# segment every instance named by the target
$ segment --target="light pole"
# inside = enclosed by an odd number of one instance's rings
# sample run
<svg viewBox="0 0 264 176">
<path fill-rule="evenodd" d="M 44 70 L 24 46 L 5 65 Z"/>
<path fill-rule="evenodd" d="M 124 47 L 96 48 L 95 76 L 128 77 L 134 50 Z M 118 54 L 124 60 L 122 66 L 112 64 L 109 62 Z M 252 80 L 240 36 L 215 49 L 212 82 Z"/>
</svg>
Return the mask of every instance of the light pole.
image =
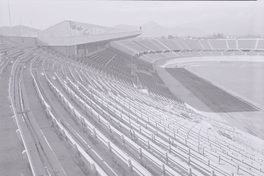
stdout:
<svg viewBox="0 0 264 176">
<path fill-rule="evenodd" d="M 12 27 L 11 23 L 11 19 L 10 6 L 9 0 L 8 1 L 8 8 L 9 16 L 10 30 L 10 36 L 12 36 L 12 32 L 11 25 Z"/>
<path fill-rule="evenodd" d="M 32 36 L 33 36 L 32 32 L 30 32 L 29 35 Z M 31 23 L 31 29 L 33 28 L 32 25 L 32 20 Z M 33 30 L 31 30 L 31 31 L 32 31 Z"/>
<path fill-rule="evenodd" d="M 23 38 L 23 31 L 22 22 L 22 18 L 20 18 L 20 23 L 21 35 Z"/>
</svg>

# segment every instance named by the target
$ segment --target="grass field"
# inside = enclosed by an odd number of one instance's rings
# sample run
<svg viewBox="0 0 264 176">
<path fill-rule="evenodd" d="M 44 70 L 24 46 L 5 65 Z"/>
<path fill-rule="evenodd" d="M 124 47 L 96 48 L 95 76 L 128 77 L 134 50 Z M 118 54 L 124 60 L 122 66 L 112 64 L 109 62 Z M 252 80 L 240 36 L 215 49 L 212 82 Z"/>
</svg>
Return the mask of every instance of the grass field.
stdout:
<svg viewBox="0 0 264 176">
<path fill-rule="evenodd" d="M 264 119 L 264 81 L 264 63 L 258 62 L 260 63 L 255 62 L 237 61 L 237 58 L 230 57 L 228 62 L 222 56 L 214 60 L 214 62 L 210 59 L 202 61 L 191 60 L 185 64 L 181 64 L 181 62 L 171 60 L 171 61 L 166 60 L 157 62 L 157 72 L 171 92 L 177 97 L 202 113 L 207 113 L 210 118 L 224 122 L 234 126 L 243 131 L 264 139 L 264 125 L 263 127 Z M 176 79 L 168 73 L 164 67 L 172 68 L 177 65 L 179 65 L 184 67 L 196 75 L 209 81 L 216 86 L 231 94 L 244 100 L 262 109 L 262 110 L 251 112 L 240 112 L 216 113 L 207 105 L 185 87 Z M 221 60 L 225 61 L 218 62 L 217 59 Z M 251 60 L 255 58 L 247 58 Z M 207 94 L 204 95 L 206 98 Z"/>
<path fill-rule="evenodd" d="M 237 62 L 212 62 L 210 63 L 196 63 L 195 65 L 191 65 L 185 68 L 192 72 L 216 84 L 226 88 L 226 89 L 239 95 L 243 98 L 251 102 L 255 103 L 264 110 L 264 63 L 259 63 Z"/>
</svg>

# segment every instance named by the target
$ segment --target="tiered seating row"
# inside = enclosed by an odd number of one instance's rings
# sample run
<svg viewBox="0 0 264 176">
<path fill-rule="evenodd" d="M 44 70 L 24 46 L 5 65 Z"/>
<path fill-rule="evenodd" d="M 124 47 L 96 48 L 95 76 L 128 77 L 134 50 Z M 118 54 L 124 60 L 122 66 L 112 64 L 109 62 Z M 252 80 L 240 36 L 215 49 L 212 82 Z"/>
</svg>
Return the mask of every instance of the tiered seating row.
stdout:
<svg viewBox="0 0 264 176">
<path fill-rule="evenodd" d="M 264 40 L 258 40 L 257 49 L 258 50 L 264 50 Z"/>
<path fill-rule="evenodd" d="M 143 39 L 145 40 L 125 41 L 117 41 L 118 44 L 123 47 L 129 49 L 127 50 L 132 50 L 132 53 L 137 53 L 141 55 L 146 55 L 150 54 L 154 52 L 158 53 L 175 51 L 176 52 L 182 51 L 182 53 L 186 55 L 185 52 L 194 51 L 200 51 L 198 52 L 205 51 L 212 52 L 216 51 L 223 52 L 223 53 L 227 50 L 231 50 L 236 51 L 243 50 L 246 52 L 250 50 L 264 50 L 263 43 L 263 39 Z"/>
<path fill-rule="evenodd" d="M 209 40 L 209 42 L 211 45 L 213 49 L 220 50 L 224 50 L 228 49 L 228 47 L 226 41 L 227 40 Z"/>
<path fill-rule="evenodd" d="M 231 160 L 230 156 L 226 157 L 228 156 L 223 156 L 225 157 L 221 156 L 219 157 L 217 154 L 216 157 L 218 157 L 220 163 L 220 160 L 227 162 L 231 163 L 230 162 Z M 208 141 L 205 142 L 209 144 L 206 145 L 211 146 L 211 143 L 215 141 L 211 141 L 210 139 L 210 142 Z M 212 150 L 210 147 L 208 151 L 207 150 L 206 148 L 206 152 L 209 152 L 212 154 L 215 154 L 210 152 Z M 127 104 L 123 102 L 121 104 L 125 105 Z M 163 127 L 159 128 L 162 130 L 165 128 Z M 183 140 L 183 143 L 185 139 L 184 136 L 182 140 Z M 138 114 L 141 115 L 141 119 L 143 117 L 142 114 Z M 149 125 L 149 121 L 150 122 L 148 118 L 147 117 L 148 120 L 147 121 Z M 232 152 L 234 152 L 237 150 L 233 148 L 235 150 L 233 151 L 232 149 Z M 244 156 L 246 157 L 247 159 L 248 154 Z M 138 106 L 141 108 L 142 108 L 142 105 Z M 181 138 L 182 136 L 182 134 L 181 134 L 179 138 Z M 218 141 L 216 141 L 216 144 L 220 142 Z M 121 102 L 119 99 L 117 102 Z M 231 149 L 226 149 L 225 147 L 225 150 L 229 150 Z M 241 158 L 240 161 L 238 158 L 238 162 L 239 161 L 241 162 Z M 200 143 L 205 143 L 204 141 Z M 239 149 L 239 151 L 241 150 L 242 152 L 242 149 Z M 185 134 L 186 134 L 186 132 L 182 133 Z M 215 139 L 215 137 L 211 138 L 214 139 Z M 172 132 L 172 136 L 173 138 L 173 134 Z M 222 152 L 222 148 L 220 151 Z M 144 111 L 146 111 L 145 108 Z M 159 123 L 161 123 L 160 120 Z M 154 125 L 156 124 L 157 125 L 155 122 Z M 184 125 L 179 125 L 182 126 Z M 213 150 L 215 150 L 214 148 Z M 234 157 L 233 155 L 232 157 Z M 227 158 L 229 159 L 226 159 Z M 242 164 L 243 166 L 243 163 Z"/>
<path fill-rule="evenodd" d="M 57 74 L 56 75 L 56 76 L 60 83 L 69 94 L 73 97 L 75 97 L 74 100 L 78 102 L 78 104 L 82 106 L 90 115 L 96 121 L 104 128 L 108 131 L 110 130 L 110 134 L 114 136 L 119 138 L 118 141 L 122 141 L 122 145 L 127 145 L 128 148 L 135 152 L 140 156 L 140 151 L 140 147 L 136 144 L 130 139 L 121 133 L 110 123 L 105 119 L 106 117 L 112 119 L 110 120 L 115 120 L 109 116 L 105 116 L 103 117 L 100 113 L 99 114 L 97 109 L 100 108 L 99 106 L 92 101 L 84 101 L 66 85 L 62 82 Z M 84 119 L 85 124 L 88 131 L 95 136 L 98 141 L 102 143 L 105 147 L 123 162 L 123 165 L 129 163 L 128 166 L 129 167 L 135 171 L 138 175 L 150 175 L 150 173 L 146 170 L 138 163 L 119 149 L 114 143 L 109 140 L 88 121 L 89 120 Z M 162 169 L 163 163 L 158 160 L 149 153 L 143 149 L 141 151 L 142 152 L 141 156 L 156 164 L 160 164 L 158 168 Z M 177 175 L 177 173 L 168 167 L 166 167 L 164 172 L 172 173 L 169 175 L 173 175 L 173 174 Z M 84 97 L 88 98 L 83 94 L 82 93 L 82 97 Z M 89 106 L 86 102 L 90 102 Z M 91 128 L 94 130 L 89 130 Z"/>
<path fill-rule="evenodd" d="M 5 59 L 1 60 L 0 65 L 0 78 L 2 74 L 5 70 L 7 66 L 10 62 L 11 61 L 7 58 L 3 58 Z"/>
<path fill-rule="evenodd" d="M 101 72 L 104 72 L 111 75 L 119 78 L 131 84 L 132 84 L 131 75 L 131 70 L 128 66 L 127 68 L 127 61 L 125 61 L 129 59 L 122 58 L 119 54 L 116 54 L 112 51 L 107 49 L 103 51 L 102 50 L 103 54 L 99 53 L 96 54 L 91 56 L 87 59 L 80 61 L 87 64 L 92 68 L 90 69 L 95 69 Z"/>
<path fill-rule="evenodd" d="M 157 97 L 155 102 L 151 97 L 152 92 L 148 95 L 141 93 L 130 85 L 112 77 L 107 76 L 106 72 L 96 73 L 96 71 L 86 67 L 66 61 L 63 67 L 63 72 L 68 75 L 67 81 L 69 86 L 70 96 L 79 97 L 74 99 L 82 107 L 85 101 L 89 107 L 94 109 L 98 114 L 93 114 L 94 120 L 101 124 L 104 129 L 108 130 L 110 135 L 117 141 L 125 141 L 130 151 L 135 156 L 141 156 L 142 161 L 147 161 L 154 164 L 155 168 L 164 166 L 156 163 L 155 157 L 160 157 L 160 161 L 165 162 L 165 169 L 157 170 L 153 169 L 160 173 L 168 169 L 167 164 L 172 168 L 171 172 L 176 169 L 178 174 L 191 172 L 195 175 L 202 171 L 208 174 L 212 174 L 211 167 L 216 175 L 228 175 L 232 174 L 219 166 L 217 169 L 218 163 L 224 164 L 223 168 L 228 165 L 227 170 L 231 170 L 243 175 L 261 175 L 262 170 L 258 164 L 264 162 L 258 158 L 260 157 L 247 153 L 251 151 L 242 150 L 243 147 L 231 140 L 233 136 L 223 137 L 228 134 L 224 129 L 218 128 L 218 131 L 225 135 L 219 135 L 210 124 L 207 128 L 204 124 L 190 121 L 188 116 L 192 119 L 196 115 L 181 104 L 169 98 L 165 98 L 162 96 Z M 184 163 L 189 162 L 192 167 L 190 169 L 184 164 L 180 162 L 175 163 L 178 157 L 182 159 Z M 208 160 L 200 156 L 201 154 L 211 159 Z M 121 135 L 126 135 L 130 138 L 122 138 Z M 79 80 L 78 84 L 71 82 L 72 81 Z M 173 104 L 173 107 L 168 108 L 169 103 Z M 56 64 L 54 68 L 61 69 Z M 85 71 L 78 68 L 88 69 Z M 74 95 L 71 89 L 76 92 Z M 153 78 L 152 74 L 148 76 Z M 86 85 L 82 84 L 87 81 Z M 200 165 L 195 166 L 198 162 Z M 169 153 L 163 151 L 171 151 Z M 185 116 L 185 113 L 190 115 Z M 231 131 L 235 129 L 228 129 Z M 148 151 L 150 155 L 146 154 Z"/>
<path fill-rule="evenodd" d="M 14 49 L 14 46 L 9 44 L 1 43 L 0 44 L 0 53 L 8 51 Z"/>
<path fill-rule="evenodd" d="M 156 83 L 151 75 L 149 75 L 142 73 L 139 72 L 138 74 L 142 84 L 148 88 L 148 90 L 154 92 L 152 93 L 157 93 L 159 95 L 163 95 L 163 96 L 172 98 L 173 96 L 173 95 L 169 90 L 169 89 L 163 86 L 156 84 Z"/>
<path fill-rule="evenodd" d="M 148 118 L 148 122 L 142 120 L 142 116 L 139 118 L 129 113 L 124 113 L 122 106 L 117 109 L 117 105 L 114 103 L 110 103 L 114 100 L 108 100 L 106 96 L 100 100 L 98 100 L 104 94 L 102 94 L 94 100 L 97 100 L 97 104 L 101 104 L 100 107 L 104 107 L 109 110 L 113 109 L 112 113 L 116 113 L 117 114 L 116 118 L 118 118 L 118 126 L 120 126 L 120 122 L 124 122 L 134 129 L 140 132 L 133 131 L 133 136 L 134 134 L 138 142 L 139 141 L 143 140 L 145 144 L 148 144 L 148 148 L 154 149 L 151 151 L 154 152 L 156 148 L 160 152 L 164 149 L 158 149 L 159 146 L 169 151 L 169 152 L 194 166 L 198 167 L 198 169 L 204 172 L 208 172 L 208 170 L 210 174 L 211 169 L 208 168 L 207 163 L 208 165 L 208 160 L 192 150 L 184 149 L 184 152 L 178 149 L 178 146 L 182 144 L 176 142 L 162 134 L 158 133 L 154 127 L 148 125 L 151 119 Z M 225 175 L 230 175 L 229 171 L 226 171 L 220 167 L 212 163 L 208 167 L 213 167 L 218 173 L 218 171 Z M 80 87 L 92 96 L 92 95 L 81 83 L 77 83 Z M 167 156 L 170 160 L 170 154 L 163 154 L 159 157 Z M 120 99 L 116 102 L 120 102 L 120 104 L 127 104 Z M 151 141 L 143 137 L 141 134 L 143 134 L 148 137 Z M 187 166 L 183 165 L 179 167 L 183 168 Z M 100 92 L 95 93 L 98 95 Z M 92 90 L 96 92 L 96 89 Z M 158 137 L 162 135 L 162 138 Z M 155 143 L 158 145 L 157 147 Z M 177 148 L 173 146 L 177 146 Z M 122 128 L 123 129 L 126 127 Z"/>
<path fill-rule="evenodd" d="M 240 40 L 236 41 L 238 42 L 238 48 L 241 50 L 246 49 L 247 50 L 251 50 L 255 49 L 257 40 L 248 40 L 244 39 L 246 40 Z"/>
<path fill-rule="evenodd" d="M 91 102 L 91 100 L 87 101 L 90 102 Z M 69 81 L 69 80 L 68 79 L 68 81 Z M 83 94 L 83 96 L 84 96 L 84 95 Z"/>
<path fill-rule="evenodd" d="M 220 159 L 223 161 L 226 159 L 224 158 Z M 231 159 L 227 160 L 227 161 L 231 161 L 229 160 Z M 121 103 L 124 104 L 126 103 Z M 141 105 L 141 107 L 142 107 L 142 106 Z"/>
<path fill-rule="evenodd" d="M 160 77 L 155 73 L 153 73 L 152 76 L 154 81 L 159 84 L 163 84 L 164 86 L 164 83 Z"/>
<path fill-rule="evenodd" d="M 199 41 L 197 40 L 184 40 L 183 42 L 187 45 L 190 50 L 203 50 L 203 48 Z"/>
<path fill-rule="evenodd" d="M 25 150 L 21 153 L 24 155 L 24 158 L 28 163 L 32 173 L 32 175 L 46 175 L 55 174 L 55 172 L 59 172 L 56 174 L 60 176 L 65 176 L 65 173 L 56 156 L 53 152 L 49 144 L 46 140 L 33 114 L 30 110 L 24 84 L 23 77 L 21 77 L 24 64 L 18 63 L 21 61 L 16 60 L 12 67 L 11 73 L 12 75 L 9 80 L 9 96 L 11 104 L 11 108 L 14 114 L 14 120 L 18 128 L 17 132 L 18 136 L 22 143 Z M 16 113 L 20 111 L 22 113 Z"/>
</svg>

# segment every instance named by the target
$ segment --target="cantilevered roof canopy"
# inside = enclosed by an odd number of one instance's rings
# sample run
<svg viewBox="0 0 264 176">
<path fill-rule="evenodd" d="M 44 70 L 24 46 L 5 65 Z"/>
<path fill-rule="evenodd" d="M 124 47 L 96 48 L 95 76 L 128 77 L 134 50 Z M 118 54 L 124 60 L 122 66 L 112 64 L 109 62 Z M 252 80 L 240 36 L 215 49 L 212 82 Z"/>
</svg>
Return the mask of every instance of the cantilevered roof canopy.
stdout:
<svg viewBox="0 0 264 176">
<path fill-rule="evenodd" d="M 38 45 L 43 46 L 69 46 L 81 44 L 91 43 L 103 41 L 111 41 L 130 38 L 135 37 L 141 34 L 141 31 L 129 31 L 121 29 L 114 28 L 101 26 L 90 24 L 83 23 L 72 21 L 63 21 L 43 31 L 38 34 Z"/>
</svg>

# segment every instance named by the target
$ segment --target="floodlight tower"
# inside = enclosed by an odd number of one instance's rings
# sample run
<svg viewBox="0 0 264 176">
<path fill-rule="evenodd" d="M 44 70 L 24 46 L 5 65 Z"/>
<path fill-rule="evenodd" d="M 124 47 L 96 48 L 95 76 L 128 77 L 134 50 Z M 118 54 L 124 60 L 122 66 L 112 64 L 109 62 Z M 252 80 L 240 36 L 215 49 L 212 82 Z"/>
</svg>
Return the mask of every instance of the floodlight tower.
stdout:
<svg viewBox="0 0 264 176">
<path fill-rule="evenodd" d="M 11 18 L 10 5 L 9 0 L 8 1 L 8 8 L 9 16 L 10 30 L 10 35 L 12 36 L 11 22 Z"/>
<path fill-rule="evenodd" d="M 22 18 L 20 18 L 20 25 L 21 35 L 23 38 L 23 29 L 22 22 Z"/>
</svg>

